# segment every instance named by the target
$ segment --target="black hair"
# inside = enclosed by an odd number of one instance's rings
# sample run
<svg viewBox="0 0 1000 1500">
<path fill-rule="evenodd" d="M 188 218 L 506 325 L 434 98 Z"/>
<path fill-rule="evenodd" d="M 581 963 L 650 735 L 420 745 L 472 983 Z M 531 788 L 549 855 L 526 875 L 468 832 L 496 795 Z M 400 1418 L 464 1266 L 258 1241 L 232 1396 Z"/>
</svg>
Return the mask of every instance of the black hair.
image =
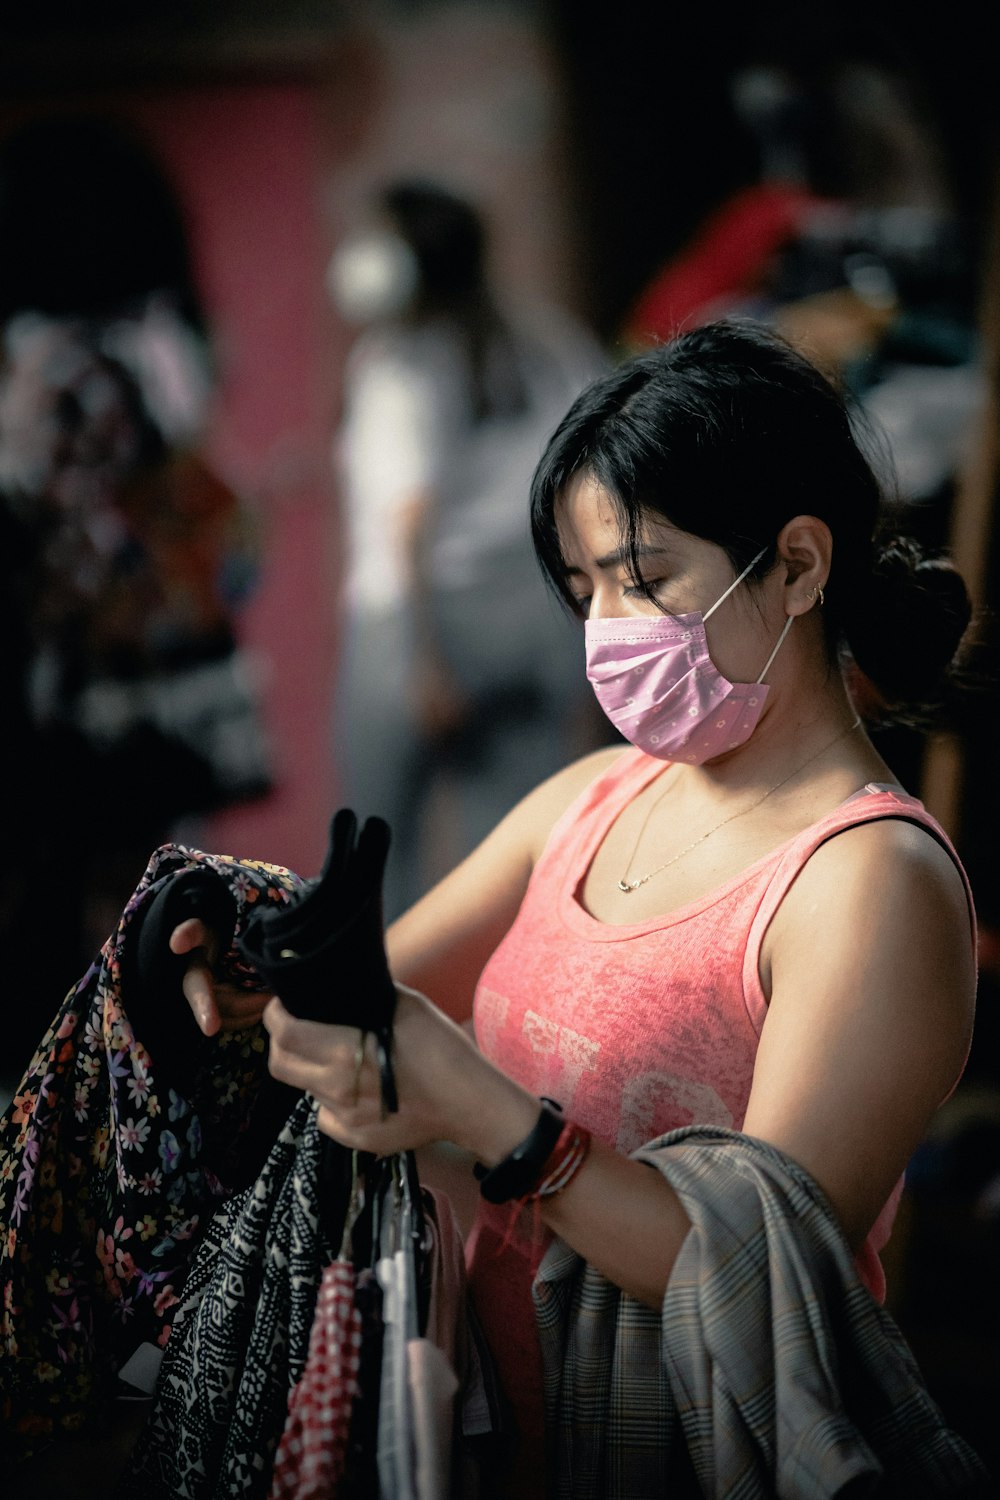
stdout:
<svg viewBox="0 0 1000 1500">
<path fill-rule="evenodd" d="M 521 415 L 527 408 L 528 392 L 520 364 L 517 340 L 498 307 L 490 287 L 487 263 L 488 239 L 486 225 L 477 207 L 433 181 L 415 178 L 389 183 L 379 194 L 377 204 L 415 256 L 419 280 L 411 317 L 415 323 L 437 321 L 450 325 L 467 364 L 469 392 L 474 420 Z"/>
<path fill-rule="evenodd" d="M 469 203 L 430 181 L 407 179 L 390 184 L 381 192 L 380 205 L 415 255 L 420 279 L 419 295 L 424 305 L 437 309 L 446 308 L 481 295 L 485 288 L 485 227 L 477 210 Z"/>
<path fill-rule="evenodd" d="M 554 433 L 535 471 L 531 492 L 532 533 L 543 573 L 572 609 L 556 523 L 556 503 L 574 474 L 589 473 L 616 504 L 632 581 L 643 589 L 637 550 L 648 517 L 662 517 L 680 530 L 721 546 L 739 573 L 764 549 L 747 581 L 759 581 L 775 565 L 777 535 L 794 515 L 811 514 L 828 524 L 835 548 L 822 611 L 831 655 L 844 646 L 887 706 L 927 705 L 937 701 L 970 619 L 971 606 L 963 580 L 945 556 L 925 556 L 916 542 L 894 529 L 894 510 L 864 449 L 849 398 L 791 344 L 767 327 L 746 319 L 725 319 L 695 329 L 627 361 L 583 390 Z"/>
</svg>

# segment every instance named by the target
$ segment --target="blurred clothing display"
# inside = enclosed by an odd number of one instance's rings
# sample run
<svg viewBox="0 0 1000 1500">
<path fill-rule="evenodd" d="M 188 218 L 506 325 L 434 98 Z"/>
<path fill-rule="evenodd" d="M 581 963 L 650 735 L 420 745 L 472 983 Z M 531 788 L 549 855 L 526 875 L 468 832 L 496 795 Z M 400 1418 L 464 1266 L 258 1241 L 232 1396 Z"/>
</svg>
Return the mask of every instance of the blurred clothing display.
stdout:
<svg viewBox="0 0 1000 1500">
<path fill-rule="evenodd" d="M 386 879 L 387 915 L 390 919 L 414 901 L 437 875 L 468 853 L 518 799 L 584 745 L 591 707 L 580 687 L 578 636 L 539 578 L 528 530 L 528 482 L 545 440 L 577 392 L 605 363 L 595 340 L 562 311 L 550 308 L 501 312 L 484 280 L 484 229 L 473 209 L 436 186 L 406 183 L 387 190 L 381 207 L 385 221 L 346 240 L 330 262 L 330 290 L 342 315 L 362 324 L 346 366 L 344 411 L 333 454 L 344 503 L 347 564 L 342 586 L 344 647 L 333 729 L 347 803 L 388 820 L 395 836 Z"/>
<path fill-rule="evenodd" d="M 824 201 L 795 182 L 764 182 L 743 188 L 713 211 L 680 252 L 657 270 L 628 313 L 622 336 L 627 347 L 637 349 L 729 311 L 765 291 L 775 257 L 799 236 L 808 219 Z"/>
<path fill-rule="evenodd" d="M 732 78 L 733 103 L 758 151 L 760 177 L 720 203 L 679 250 L 659 266 L 627 314 L 621 336 L 630 348 L 644 347 L 721 316 L 743 315 L 769 322 L 852 391 L 874 423 L 895 472 L 901 502 L 916 509 L 906 525 L 931 545 L 946 545 L 951 492 L 969 457 L 988 389 L 975 322 L 968 249 L 952 206 L 932 124 L 922 116 L 903 77 L 862 60 L 841 60 L 816 80 L 774 63 L 747 65 Z"/>
<path fill-rule="evenodd" d="M 254 670 L 238 638 L 239 613 L 256 584 L 259 544 L 254 514 L 205 457 L 216 371 L 212 343 L 193 272 L 185 215 L 171 180 L 146 140 L 122 119 L 81 110 L 28 115 L 0 138 L 0 574 L 6 611 L 0 682 L 16 769 L 6 810 L 14 855 L 0 875 L 0 928 L 12 957 L 7 974 L 6 1041 L 0 1083 L 17 1074 L 45 1019 L 37 1008 L 75 981 L 116 919 L 152 848 L 176 835 L 194 836 L 193 822 L 216 809 L 260 796 L 271 784 L 271 763 Z"/>
<path fill-rule="evenodd" d="M 168 445 L 171 426 L 126 365 L 103 351 L 116 340 L 102 329 L 25 317 L 8 329 L 6 365 L 0 387 L 0 488 L 13 521 L 33 543 L 34 573 L 26 601 L 32 631 L 27 673 L 29 715 L 34 726 L 75 732 L 98 759 L 127 759 L 126 743 L 140 735 L 148 754 L 159 744 L 187 763 L 186 771 L 146 790 L 136 813 L 153 828 L 182 814 L 221 806 L 261 792 L 269 778 L 250 672 L 235 640 L 233 615 L 252 584 L 257 564 L 250 520 L 235 494 L 213 473 L 196 449 Z M 161 309 L 155 339 L 169 337 Z M 130 779 L 124 766 L 125 784 L 111 783 L 125 800 Z M 139 351 L 143 332 L 137 322 L 131 334 Z"/>
<path fill-rule="evenodd" d="M 163 841 L 177 821 L 263 794 L 270 786 L 270 764 L 253 673 L 235 634 L 236 612 L 255 580 L 257 543 L 247 510 L 232 490 L 213 472 L 193 442 L 207 384 L 204 369 L 193 359 L 189 332 L 161 300 L 152 302 L 146 315 L 102 321 L 21 314 L 5 328 L 0 379 L 0 519 L 6 539 L 1 567 L 17 620 L 4 652 L 4 675 L 18 760 L 17 867 L 4 882 L 2 916 L 5 930 L 28 935 L 29 972 L 15 976 L 15 994 L 47 981 L 69 983 L 98 942 L 147 848 Z M 37 891 L 42 880 L 60 909 L 59 930 L 42 939 L 45 912 Z"/>
</svg>

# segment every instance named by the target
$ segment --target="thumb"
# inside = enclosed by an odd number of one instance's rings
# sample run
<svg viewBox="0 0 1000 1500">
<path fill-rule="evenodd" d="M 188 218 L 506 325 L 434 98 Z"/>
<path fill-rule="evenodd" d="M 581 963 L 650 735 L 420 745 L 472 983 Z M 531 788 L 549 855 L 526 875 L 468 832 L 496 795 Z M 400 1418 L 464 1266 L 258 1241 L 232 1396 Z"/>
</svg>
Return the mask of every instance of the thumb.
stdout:
<svg viewBox="0 0 1000 1500">
<path fill-rule="evenodd" d="M 183 992 L 202 1034 L 211 1037 L 219 1031 L 221 1024 L 221 1016 L 216 999 L 214 981 L 211 971 L 206 964 L 192 962 L 185 972 L 182 982 Z"/>
<path fill-rule="evenodd" d="M 215 944 L 214 934 L 200 918 L 188 918 L 173 929 L 169 939 L 169 948 L 172 953 L 179 955 L 192 952 L 197 949 L 204 949 L 211 961 Z"/>
</svg>

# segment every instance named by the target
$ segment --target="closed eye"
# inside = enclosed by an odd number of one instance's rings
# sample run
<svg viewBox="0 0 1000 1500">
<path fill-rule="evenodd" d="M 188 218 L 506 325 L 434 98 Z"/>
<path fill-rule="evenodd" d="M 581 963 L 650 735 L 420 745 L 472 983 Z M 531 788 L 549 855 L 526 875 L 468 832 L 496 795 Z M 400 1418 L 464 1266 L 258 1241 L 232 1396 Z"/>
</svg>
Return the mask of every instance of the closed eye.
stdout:
<svg viewBox="0 0 1000 1500">
<path fill-rule="evenodd" d="M 644 579 L 639 583 L 624 587 L 622 591 L 624 598 L 648 598 L 650 594 L 659 594 L 666 585 L 668 579 L 661 577 Z"/>
</svg>

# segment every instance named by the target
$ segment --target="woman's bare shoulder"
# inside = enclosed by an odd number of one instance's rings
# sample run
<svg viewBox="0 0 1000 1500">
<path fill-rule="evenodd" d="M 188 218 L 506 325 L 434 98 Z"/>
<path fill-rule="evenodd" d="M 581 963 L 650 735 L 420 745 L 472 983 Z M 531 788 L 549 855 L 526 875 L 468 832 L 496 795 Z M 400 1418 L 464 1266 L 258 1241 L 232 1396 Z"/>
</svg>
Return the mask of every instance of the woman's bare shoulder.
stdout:
<svg viewBox="0 0 1000 1500">
<path fill-rule="evenodd" d="M 612 766 L 630 747 L 618 744 L 591 752 L 571 763 L 539 785 L 519 806 L 513 815 L 521 822 L 535 858 L 539 854 L 556 822 L 580 795 Z"/>
<path fill-rule="evenodd" d="M 473 990 L 485 963 L 511 925 L 530 881 L 532 870 L 556 822 L 578 796 L 622 754 L 621 746 L 583 756 L 539 785 L 509 812 L 484 841 L 456 868 L 392 925 L 387 937 L 394 977 L 431 996 L 452 1018 L 463 1022 L 471 1012 Z"/>
</svg>

